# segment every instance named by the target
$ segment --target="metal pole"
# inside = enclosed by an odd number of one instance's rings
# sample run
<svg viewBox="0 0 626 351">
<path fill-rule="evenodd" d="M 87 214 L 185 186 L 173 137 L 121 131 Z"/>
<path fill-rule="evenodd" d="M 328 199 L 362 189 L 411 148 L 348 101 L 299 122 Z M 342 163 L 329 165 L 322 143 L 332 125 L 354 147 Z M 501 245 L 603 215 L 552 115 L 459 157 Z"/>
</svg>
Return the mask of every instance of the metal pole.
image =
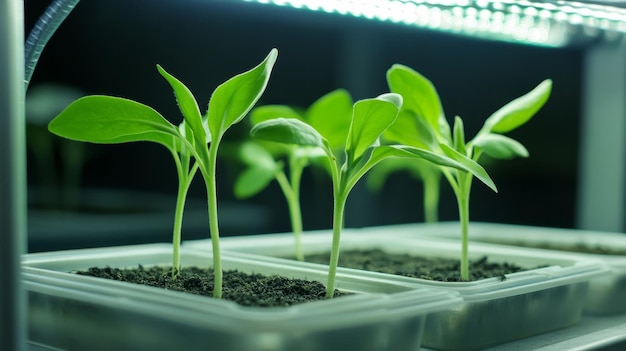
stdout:
<svg viewBox="0 0 626 351">
<path fill-rule="evenodd" d="M 626 42 L 602 43 L 586 48 L 584 59 L 582 107 L 580 162 L 577 208 L 577 227 L 584 229 L 620 232 L 624 231 L 626 202 L 624 198 L 626 185 Z"/>
<path fill-rule="evenodd" d="M 24 16 L 22 0 L 2 0 L 0 4 L 0 350 L 26 350 L 26 297 L 20 280 L 20 257 L 26 250 L 26 174 L 24 100 Z"/>
</svg>

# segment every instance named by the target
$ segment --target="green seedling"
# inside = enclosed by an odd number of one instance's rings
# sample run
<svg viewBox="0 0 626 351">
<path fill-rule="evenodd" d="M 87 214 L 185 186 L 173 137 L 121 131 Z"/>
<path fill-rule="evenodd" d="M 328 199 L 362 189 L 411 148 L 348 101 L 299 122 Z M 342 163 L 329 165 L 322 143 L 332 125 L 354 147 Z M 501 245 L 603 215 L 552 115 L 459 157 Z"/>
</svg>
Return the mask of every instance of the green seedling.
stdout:
<svg viewBox="0 0 626 351">
<path fill-rule="evenodd" d="M 319 148 L 292 144 L 288 145 L 263 142 L 246 142 L 241 147 L 239 153 L 240 158 L 248 167 L 237 179 L 235 183 L 235 193 L 240 199 L 252 196 L 264 189 L 275 178 L 287 200 L 295 242 L 295 253 L 296 259 L 303 261 L 304 257 L 301 241 L 303 229 L 300 205 L 300 183 L 304 168 L 312 164 L 319 163 L 319 159 L 326 156 Z M 267 120 L 280 117 L 287 118 L 293 118 L 303 121 L 307 121 L 323 130 L 327 128 L 327 134 L 333 140 L 345 140 L 345 130 L 350 121 L 352 112 L 352 99 L 347 91 L 340 89 L 326 94 L 316 101 L 304 112 L 285 105 L 270 105 L 258 107 L 252 110 L 250 119 L 254 125 Z M 330 130 L 327 124 L 321 123 L 328 115 L 334 116 Z M 289 171 L 289 177 L 285 171 L 285 163 Z"/>
<path fill-rule="evenodd" d="M 426 222 L 432 223 L 438 221 L 438 209 L 440 194 L 440 186 L 442 173 L 439 167 L 433 163 L 417 160 L 410 162 L 400 159 L 391 159 L 384 162 L 371 172 L 368 178 L 368 186 L 374 190 L 378 190 L 382 188 L 386 179 L 391 173 L 399 171 L 407 171 L 415 178 L 420 179 L 423 183 L 423 191 L 424 217 Z M 420 127 L 410 110 L 404 107 L 400 112 L 395 123 L 387 129 L 383 135 L 383 142 L 388 141 L 392 142 L 424 149 L 428 149 L 428 145 L 426 145 L 422 139 L 415 136 L 421 136 Z"/>
<path fill-rule="evenodd" d="M 295 244 L 295 255 L 297 260 L 303 261 L 304 257 L 302 249 L 301 240 L 303 229 L 300 202 L 300 181 L 303 170 L 309 163 L 309 155 L 297 153 L 296 147 L 286 156 L 289 169 L 289 177 L 285 171 L 284 162 L 275 159 L 271 152 L 260 143 L 249 141 L 242 144 L 239 150 L 239 158 L 248 166 L 235 181 L 234 190 L 237 198 L 248 198 L 260 192 L 270 184 L 272 180 L 276 180 L 280 187 L 287 202 Z"/>
<path fill-rule="evenodd" d="M 179 139 L 189 127 L 184 123 L 177 127 L 166 121 L 158 112 L 147 106 L 134 101 L 116 97 L 106 96 L 86 96 L 75 101 L 51 121 L 48 126 L 49 130 L 56 135 L 72 140 L 104 144 L 112 144 L 137 141 L 149 141 L 158 143 L 166 147 L 170 151 L 175 164 L 178 177 L 178 188 L 174 220 L 173 239 L 173 258 L 172 277 L 177 277 L 180 267 L 179 252 L 183 214 L 187 191 L 198 168 L 198 164 L 193 162 L 191 155 L 190 148 Z"/>
<path fill-rule="evenodd" d="M 397 94 L 384 94 L 374 98 L 357 101 L 353 106 L 350 123 L 342 129 L 328 128 L 337 122 L 332 114 L 324 116 L 325 120 L 317 122 L 324 128 L 318 129 L 296 118 L 280 118 L 268 120 L 255 125 L 251 131 L 251 136 L 256 139 L 319 148 L 323 151 L 326 157 L 333 184 L 333 235 L 326 294 L 328 298 L 333 297 L 336 272 L 339 257 L 340 239 L 343 226 L 344 209 L 350 191 L 360 179 L 373 167 L 382 160 L 392 157 L 406 157 L 423 159 L 444 166 L 466 169 L 464 165 L 445 155 L 438 155 L 426 150 L 400 145 L 380 145 L 379 137 L 395 120 L 402 104 L 402 97 Z M 336 141 L 336 135 L 345 135 L 341 148 L 343 155 L 337 154 L 330 141 Z M 483 171 L 478 175 L 482 178 L 487 173 Z M 468 162 L 479 168 L 481 167 L 470 160 Z"/>
<path fill-rule="evenodd" d="M 434 86 L 429 80 L 410 68 L 396 63 L 387 71 L 387 80 L 391 91 L 404 97 L 404 105 L 396 126 L 392 126 L 393 133 L 386 135 L 396 142 L 416 144 L 438 155 L 444 155 L 459 162 L 468 159 L 478 163 L 483 154 L 495 159 L 510 159 L 516 157 L 528 157 L 528 151 L 521 143 L 509 137 L 502 135 L 523 125 L 531 119 L 545 103 L 549 97 L 552 85 L 551 80 L 545 80 L 528 93 L 508 103 L 488 117 L 474 138 L 466 142 L 462 118 L 456 116 L 451 130 L 444 114 L 438 94 Z M 477 174 L 465 170 L 441 167 L 440 170 L 451 186 L 456 196 L 461 227 L 461 240 L 462 244 L 460 272 L 461 280 L 469 280 L 468 236 L 469 226 L 469 201 L 473 176 Z M 497 191 L 495 184 L 481 180 L 493 190 Z"/>
<path fill-rule="evenodd" d="M 203 116 L 191 91 L 181 82 L 157 64 L 157 69 L 170 85 L 173 90 L 184 120 L 179 126 L 172 125 L 159 113 L 150 107 L 134 101 L 110 96 L 88 96 L 75 101 L 49 124 L 49 130 L 53 133 L 66 138 L 86 142 L 108 144 L 143 141 L 155 142 L 166 147 L 172 155 L 176 165 L 179 181 L 173 240 L 173 275 L 177 274 L 180 268 L 179 252 L 181 235 L 181 227 L 186 195 L 193 176 L 199 168 L 205 182 L 207 194 L 209 223 L 213 250 L 214 288 L 214 297 L 222 298 L 222 276 L 217 203 L 216 181 L 215 177 L 217 155 L 219 144 L 228 128 L 242 120 L 261 96 L 265 89 L 278 54 L 274 48 L 259 65 L 248 71 L 235 76 L 218 86 L 214 91 L 209 102 L 207 113 Z"/>
</svg>

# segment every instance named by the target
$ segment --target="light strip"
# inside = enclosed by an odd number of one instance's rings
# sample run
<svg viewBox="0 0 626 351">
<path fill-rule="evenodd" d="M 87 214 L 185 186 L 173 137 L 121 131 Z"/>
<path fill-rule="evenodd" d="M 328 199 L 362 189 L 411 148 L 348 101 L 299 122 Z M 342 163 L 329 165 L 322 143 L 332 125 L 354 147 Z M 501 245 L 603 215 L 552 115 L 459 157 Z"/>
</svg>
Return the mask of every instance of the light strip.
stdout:
<svg viewBox="0 0 626 351">
<path fill-rule="evenodd" d="M 523 43 L 541 46 L 558 47 L 601 38 L 608 40 L 616 40 L 626 34 L 626 9 L 571 1 L 560 1 L 548 2 L 516 0 L 495 1 L 481 0 L 476 1 L 456 0 L 243 0 L 243 1 L 337 14 L 395 23 L 487 39 Z"/>
</svg>

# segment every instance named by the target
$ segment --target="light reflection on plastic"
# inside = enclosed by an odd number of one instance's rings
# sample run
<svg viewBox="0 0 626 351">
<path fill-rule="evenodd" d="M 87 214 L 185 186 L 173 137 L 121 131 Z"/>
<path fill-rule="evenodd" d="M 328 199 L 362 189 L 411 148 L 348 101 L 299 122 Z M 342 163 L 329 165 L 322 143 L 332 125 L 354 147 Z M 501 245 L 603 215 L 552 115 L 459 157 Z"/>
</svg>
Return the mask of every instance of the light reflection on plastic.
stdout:
<svg viewBox="0 0 626 351">
<path fill-rule="evenodd" d="M 581 29 L 579 35 L 593 37 L 605 33 L 606 38 L 619 37 L 626 32 L 626 9 L 619 9 L 570 1 L 541 2 L 524 0 L 503 0 L 499 1 L 481 0 L 474 1 L 454 0 L 243 0 L 241 1 L 290 7 L 390 22 L 448 32 L 504 41 L 512 41 L 541 46 L 559 47 L 567 44 L 572 34 L 572 27 Z"/>
</svg>

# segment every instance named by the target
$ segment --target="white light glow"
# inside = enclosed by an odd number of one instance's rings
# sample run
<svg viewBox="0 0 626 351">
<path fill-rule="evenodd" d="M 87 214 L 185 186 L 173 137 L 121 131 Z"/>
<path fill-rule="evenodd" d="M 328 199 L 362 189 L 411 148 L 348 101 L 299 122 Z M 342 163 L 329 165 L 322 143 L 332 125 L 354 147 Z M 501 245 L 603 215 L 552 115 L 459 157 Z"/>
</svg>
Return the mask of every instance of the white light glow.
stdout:
<svg viewBox="0 0 626 351">
<path fill-rule="evenodd" d="M 545 2 L 524 0 L 502 0 L 498 1 L 484 0 L 471 1 L 461 0 L 241 0 L 243 1 L 317 11 L 413 26 L 495 40 L 520 42 L 534 45 L 558 47 L 579 40 L 589 40 L 602 36 L 608 40 L 618 40 L 626 34 L 626 9 L 568 1 Z"/>
</svg>

